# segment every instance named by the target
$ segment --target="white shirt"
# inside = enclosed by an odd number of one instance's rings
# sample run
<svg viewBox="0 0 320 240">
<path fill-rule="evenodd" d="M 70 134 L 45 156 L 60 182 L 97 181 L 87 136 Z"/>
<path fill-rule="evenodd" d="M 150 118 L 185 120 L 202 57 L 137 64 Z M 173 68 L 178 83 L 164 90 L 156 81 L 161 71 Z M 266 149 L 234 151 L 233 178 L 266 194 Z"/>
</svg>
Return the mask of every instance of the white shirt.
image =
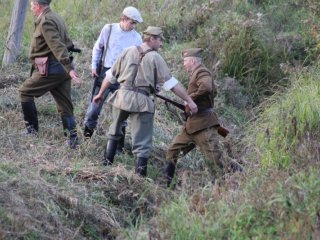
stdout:
<svg viewBox="0 0 320 240">
<path fill-rule="evenodd" d="M 110 37 L 106 56 L 105 58 L 104 67 L 108 68 L 112 67 L 113 64 L 123 49 L 132 46 L 138 46 L 142 44 L 142 38 L 134 29 L 130 31 L 123 31 L 120 26 L 120 23 L 113 23 Z M 110 33 L 110 24 L 106 24 L 101 31 L 99 37 L 96 42 L 93 48 L 92 53 L 92 69 L 96 69 L 98 65 L 99 60 L 102 53 L 102 49 L 106 44 L 108 37 Z"/>
</svg>

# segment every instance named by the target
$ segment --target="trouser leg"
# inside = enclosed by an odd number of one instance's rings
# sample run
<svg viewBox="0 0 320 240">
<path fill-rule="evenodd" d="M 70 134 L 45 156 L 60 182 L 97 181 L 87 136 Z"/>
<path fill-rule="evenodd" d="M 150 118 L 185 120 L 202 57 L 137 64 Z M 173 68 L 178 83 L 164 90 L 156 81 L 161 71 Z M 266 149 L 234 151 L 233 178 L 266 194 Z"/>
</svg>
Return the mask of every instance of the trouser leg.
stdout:
<svg viewBox="0 0 320 240">
<path fill-rule="evenodd" d="M 23 116 L 24 116 L 25 125 L 27 130 L 27 133 L 33 133 L 38 132 L 39 129 L 38 124 L 38 120 L 37 111 L 34 100 L 30 100 L 32 101 L 25 102 L 21 102 Z"/>
<path fill-rule="evenodd" d="M 153 128 L 153 124 L 154 114 L 147 112 L 143 112 L 141 113 L 134 113 L 130 114 L 131 120 L 132 144 L 133 152 L 136 157 L 136 173 L 141 176 L 145 177 L 147 173 L 147 169 L 148 159 L 150 155 L 152 144 Z"/>
<path fill-rule="evenodd" d="M 104 159 L 104 163 L 105 165 L 109 165 L 113 163 L 114 157 L 116 153 L 118 144 L 120 140 L 123 136 L 123 130 L 122 132 L 123 122 L 129 117 L 129 113 L 125 111 L 121 110 L 117 108 L 113 108 L 112 111 L 113 119 L 112 123 L 109 128 L 108 135 L 108 142 L 105 150 Z"/>
<path fill-rule="evenodd" d="M 195 145 L 191 136 L 186 133 L 183 129 L 173 140 L 171 144 L 169 145 L 166 158 L 167 159 L 167 163 L 164 170 L 166 183 L 167 183 L 167 187 L 171 187 L 170 186 L 175 173 L 176 165 L 178 158 L 183 156 L 190 152 L 191 150 L 195 148 Z"/>
<path fill-rule="evenodd" d="M 76 123 L 73 116 L 65 114 L 64 113 L 61 117 L 63 126 L 64 134 L 67 137 L 69 137 L 68 144 L 69 145 L 71 149 L 75 149 L 78 146 L 79 142 L 77 135 L 76 124 Z"/>
<path fill-rule="evenodd" d="M 202 153 L 206 156 L 205 161 L 207 166 L 214 178 L 218 178 L 222 176 L 223 174 L 224 169 L 229 158 L 224 150 L 224 148 L 222 142 L 220 142 L 220 136 L 217 131 L 214 127 L 210 128 L 202 131 L 195 135 L 195 137 L 196 143 L 199 147 Z"/>
<path fill-rule="evenodd" d="M 96 103 L 92 102 L 93 97 L 97 95 L 99 93 L 102 81 L 103 81 L 105 74 L 105 72 L 109 69 L 107 68 L 103 68 L 101 75 L 100 83 L 94 86 L 90 103 L 86 112 L 84 122 L 85 127 L 84 130 L 84 137 L 87 138 L 91 138 L 98 123 L 98 119 L 102 110 L 103 106 L 103 105 L 109 94 L 114 92 L 119 88 L 119 84 L 113 84 L 104 92 L 102 100 L 98 103 Z"/>
</svg>

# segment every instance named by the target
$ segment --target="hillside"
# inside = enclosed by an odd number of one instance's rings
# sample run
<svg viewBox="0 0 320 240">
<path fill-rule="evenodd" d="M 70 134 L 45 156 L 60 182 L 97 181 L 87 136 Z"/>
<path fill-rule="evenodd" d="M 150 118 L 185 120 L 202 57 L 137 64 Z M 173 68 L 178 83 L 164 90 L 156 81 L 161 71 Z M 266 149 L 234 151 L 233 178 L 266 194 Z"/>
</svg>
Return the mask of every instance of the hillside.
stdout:
<svg viewBox="0 0 320 240">
<path fill-rule="evenodd" d="M 91 50 L 100 30 L 106 22 L 117 21 L 124 6 L 133 5 L 141 10 L 145 22 L 137 26 L 140 33 L 149 25 L 162 26 L 165 31 L 166 43 L 160 53 L 168 62 L 175 76 L 186 85 L 187 75 L 182 66 L 181 52 L 184 48 L 199 46 L 205 49 L 204 63 L 214 73 L 219 92 L 216 103 L 216 109 L 222 122 L 232 133 L 225 139 L 221 139 L 228 155 L 236 159 L 245 167 L 244 173 L 227 173 L 220 185 L 213 185 L 202 155 L 195 150 L 178 162 L 174 189 L 163 188 L 162 170 L 168 145 L 180 127 L 174 114 L 158 101 L 155 122 L 153 151 L 146 180 L 134 174 L 134 159 L 130 150 L 130 128 L 126 139 L 125 154 L 116 157 L 114 166 L 103 166 L 101 161 L 106 141 L 106 132 L 111 122 L 111 108 L 106 105 L 99 122 L 98 129 L 91 140 L 85 141 L 81 136 L 79 149 L 71 151 L 66 145 L 60 120 L 52 96 L 48 94 L 36 100 L 39 115 L 40 131 L 39 136 L 25 136 L 18 91 L 19 86 L 28 77 L 30 65 L 27 58 L 27 54 L 32 28 L 32 19 L 30 11 L 28 13 L 21 53 L 17 63 L 0 69 L 0 239 L 320 239 L 320 124 L 320 86 L 319 82 L 320 68 L 318 59 L 320 48 L 320 5 L 317 0 L 219 1 L 190 0 L 186 1 L 90 1 L 80 0 L 74 1 L 52 0 L 52 8 L 64 17 L 72 37 L 82 50 L 81 54 L 75 55 L 75 64 L 84 82 L 80 87 L 73 86 L 72 94 L 79 134 L 82 134 L 82 123 L 89 99 L 93 80 L 90 76 Z M 9 25 L 13 1 L 1 0 L 8 7 L 0 9 L 0 29 L 5 33 Z M 2 34 L 0 41 L 3 47 L 6 35 Z"/>
</svg>

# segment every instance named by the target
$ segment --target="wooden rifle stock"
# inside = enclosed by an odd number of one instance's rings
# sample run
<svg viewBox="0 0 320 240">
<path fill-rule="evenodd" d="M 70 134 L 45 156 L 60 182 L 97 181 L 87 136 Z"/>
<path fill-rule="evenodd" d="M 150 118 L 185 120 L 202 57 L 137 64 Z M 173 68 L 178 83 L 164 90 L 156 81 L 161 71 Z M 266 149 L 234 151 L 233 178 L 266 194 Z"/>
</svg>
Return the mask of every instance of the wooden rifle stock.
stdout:
<svg viewBox="0 0 320 240">
<path fill-rule="evenodd" d="M 229 133 L 229 130 L 221 126 L 220 125 L 217 129 L 218 134 L 222 136 L 222 137 L 226 137 Z"/>
</svg>

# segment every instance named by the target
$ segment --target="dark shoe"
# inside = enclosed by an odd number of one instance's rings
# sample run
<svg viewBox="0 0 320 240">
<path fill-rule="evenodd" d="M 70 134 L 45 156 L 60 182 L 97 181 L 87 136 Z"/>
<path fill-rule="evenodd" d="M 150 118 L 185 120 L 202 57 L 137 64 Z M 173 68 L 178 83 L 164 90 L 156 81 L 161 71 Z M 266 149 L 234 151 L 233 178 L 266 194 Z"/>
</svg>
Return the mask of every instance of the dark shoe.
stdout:
<svg viewBox="0 0 320 240">
<path fill-rule="evenodd" d="M 94 129 L 91 129 L 85 125 L 84 131 L 83 135 L 84 133 L 84 138 L 86 139 L 91 138 L 94 132 Z"/>
<path fill-rule="evenodd" d="M 75 149 L 79 144 L 79 140 L 77 136 L 76 123 L 73 116 L 68 115 L 64 115 L 62 116 L 61 117 L 63 126 L 64 134 L 67 137 L 69 137 L 68 144 L 71 149 Z"/>
<path fill-rule="evenodd" d="M 147 168 L 148 158 L 141 157 L 140 156 L 137 160 L 135 172 L 141 176 L 144 177 L 146 177 L 147 173 Z"/>
<path fill-rule="evenodd" d="M 122 130 L 123 135 L 122 137 L 118 142 L 117 149 L 116 153 L 119 154 L 123 154 L 124 150 L 125 137 L 126 131 L 126 127 L 124 126 L 123 125 Z"/>
<path fill-rule="evenodd" d="M 104 154 L 103 164 L 106 165 L 112 165 L 113 163 L 114 157 L 116 153 L 118 142 L 117 140 L 109 139 L 106 146 Z"/>
<path fill-rule="evenodd" d="M 38 125 L 38 121 L 37 110 L 34 101 L 31 101 L 27 102 L 21 102 L 22 110 L 24 117 L 25 125 L 27 130 L 27 134 L 36 134 L 38 131 L 39 130 Z"/>
<path fill-rule="evenodd" d="M 243 172 L 244 170 L 242 166 L 237 162 L 233 160 L 230 162 L 230 164 L 229 169 L 230 167 L 231 172 Z"/>
<path fill-rule="evenodd" d="M 165 170 L 166 177 L 167 183 L 167 187 L 170 187 L 171 183 L 175 173 L 175 165 L 173 163 L 169 162 L 166 167 Z"/>
</svg>

